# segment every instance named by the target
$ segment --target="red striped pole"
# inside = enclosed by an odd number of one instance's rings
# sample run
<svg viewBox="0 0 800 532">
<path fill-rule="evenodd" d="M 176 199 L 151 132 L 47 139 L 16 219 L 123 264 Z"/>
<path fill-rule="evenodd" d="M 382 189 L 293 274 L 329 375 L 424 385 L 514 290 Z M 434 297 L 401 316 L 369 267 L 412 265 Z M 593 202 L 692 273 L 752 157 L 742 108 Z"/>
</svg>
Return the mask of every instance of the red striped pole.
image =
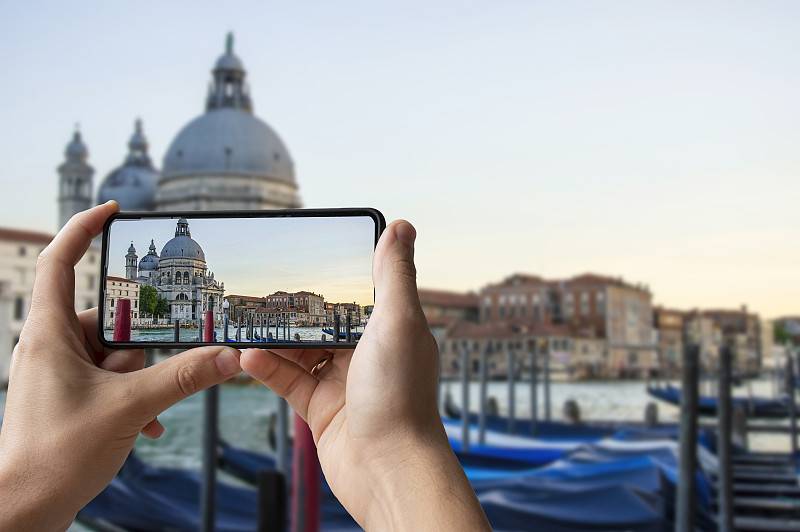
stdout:
<svg viewBox="0 0 800 532">
<path fill-rule="evenodd" d="M 120 342 L 129 342 L 131 335 L 131 303 L 130 299 L 119 299 L 116 303 L 116 313 L 115 317 L 113 341 Z"/>
<path fill-rule="evenodd" d="M 214 342 L 214 320 L 213 311 L 205 311 L 204 328 L 204 342 Z"/>
<path fill-rule="evenodd" d="M 299 415 L 295 414 L 292 495 L 292 532 L 319 532 L 320 528 L 321 512 L 320 487 L 321 473 L 316 448 L 311 431 L 306 423 Z"/>
</svg>

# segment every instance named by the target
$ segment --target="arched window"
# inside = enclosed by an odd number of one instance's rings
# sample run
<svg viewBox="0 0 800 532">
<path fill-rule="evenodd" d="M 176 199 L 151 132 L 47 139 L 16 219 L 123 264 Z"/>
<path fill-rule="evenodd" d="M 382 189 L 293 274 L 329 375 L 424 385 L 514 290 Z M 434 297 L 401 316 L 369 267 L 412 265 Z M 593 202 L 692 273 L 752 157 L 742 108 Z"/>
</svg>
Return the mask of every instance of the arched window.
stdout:
<svg viewBox="0 0 800 532">
<path fill-rule="evenodd" d="M 184 284 L 190 284 L 190 276 L 188 271 L 184 271 L 183 276 Z"/>
<path fill-rule="evenodd" d="M 175 283 L 176 285 L 180 285 L 181 283 L 181 274 L 178 270 L 175 274 Z"/>
</svg>

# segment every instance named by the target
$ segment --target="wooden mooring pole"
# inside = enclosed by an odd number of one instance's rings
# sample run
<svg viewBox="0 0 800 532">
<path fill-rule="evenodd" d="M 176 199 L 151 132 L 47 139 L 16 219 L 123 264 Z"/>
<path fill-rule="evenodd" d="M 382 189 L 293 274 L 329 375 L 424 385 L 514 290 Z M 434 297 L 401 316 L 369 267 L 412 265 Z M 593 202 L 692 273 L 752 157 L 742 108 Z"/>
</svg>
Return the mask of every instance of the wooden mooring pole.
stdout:
<svg viewBox="0 0 800 532">
<path fill-rule="evenodd" d="M 488 373 L 488 362 L 492 349 L 492 341 L 488 340 L 481 352 L 480 368 L 480 382 L 479 417 L 479 441 L 480 445 L 485 445 L 487 418 L 487 405 Z"/>
<path fill-rule="evenodd" d="M 515 434 L 515 380 L 515 352 L 513 344 L 509 343 L 507 346 L 507 368 L 508 390 L 508 433 L 511 435 Z"/>
<path fill-rule="evenodd" d="M 681 384 L 680 418 L 679 437 L 679 474 L 677 486 L 677 492 L 675 527 L 675 532 L 695 532 L 696 463 L 698 388 L 698 369 L 699 345 L 693 344 L 686 347 L 684 355 Z"/>
<path fill-rule="evenodd" d="M 529 353 L 531 370 L 530 379 L 530 386 L 531 384 L 530 395 L 531 425 L 531 436 L 536 437 L 538 434 L 538 385 L 537 381 L 538 377 L 538 358 L 536 341 L 535 340 Z"/>
<path fill-rule="evenodd" d="M 201 489 L 201 532 L 213 532 L 215 528 L 216 482 L 216 476 L 218 445 L 218 425 L 219 391 L 217 386 L 213 386 L 204 391 L 204 414 L 202 460 L 202 471 L 203 481 Z M 206 326 L 204 330 L 204 342 L 213 342 L 213 312 L 207 310 L 205 318 Z"/>
<path fill-rule="evenodd" d="M 469 416 L 469 351 L 468 343 L 466 340 L 462 343 L 461 356 L 461 378 L 462 398 L 461 402 L 462 432 L 462 436 L 461 449 L 463 453 L 469 453 L 469 431 L 470 429 Z"/>
<path fill-rule="evenodd" d="M 175 318 L 174 323 L 174 342 L 180 342 L 180 320 Z"/>
<path fill-rule="evenodd" d="M 733 532 L 734 528 L 732 441 L 732 384 L 732 351 L 730 345 L 724 345 L 721 350 L 719 356 L 718 410 L 718 434 L 717 438 L 718 454 L 718 532 Z"/>
</svg>

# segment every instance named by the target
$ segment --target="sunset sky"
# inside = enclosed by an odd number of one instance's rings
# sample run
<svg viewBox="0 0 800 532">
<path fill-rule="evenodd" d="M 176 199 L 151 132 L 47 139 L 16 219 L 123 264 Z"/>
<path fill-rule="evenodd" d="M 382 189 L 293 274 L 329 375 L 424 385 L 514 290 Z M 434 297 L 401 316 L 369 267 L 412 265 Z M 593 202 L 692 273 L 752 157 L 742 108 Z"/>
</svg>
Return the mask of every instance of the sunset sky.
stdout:
<svg viewBox="0 0 800 532">
<path fill-rule="evenodd" d="M 77 121 L 89 148 L 96 186 L 124 159 L 135 119 L 141 117 L 157 168 L 174 135 L 201 112 L 212 66 L 223 50 L 226 32 L 235 32 L 235 50 L 247 70 L 256 114 L 279 132 L 294 160 L 301 199 L 306 207 L 372 206 L 382 211 L 388 220 L 403 217 L 418 229 L 416 257 L 421 287 L 469 291 L 521 271 L 556 279 L 592 271 L 650 285 L 655 303 L 677 308 L 738 308 L 742 303 L 763 316 L 800 315 L 800 96 L 800 2 L 483 1 L 479 2 L 211 2 L 180 0 L 131 5 L 106 2 L 12 2 L 4 6 L 0 27 L 3 81 L 0 85 L 0 162 L 5 190 L 0 200 L 0 225 L 52 232 L 57 228 L 57 167 Z"/>
<path fill-rule="evenodd" d="M 320 294 L 329 302 L 355 302 L 361 305 L 374 304 L 371 274 L 375 227 L 370 217 L 342 217 L 333 218 L 188 219 L 191 238 L 199 244 L 204 253 L 208 271 L 213 272 L 217 281 L 225 283 L 225 296 L 233 294 L 262 297 L 280 290 L 291 292 L 305 290 Z M 164 247 L 175 235 L 177 219 L 160 219 L 156 220 L 118 220 L 111 225 L 109 240 L 109 275 L 125 278 L 125 258 L 130 242 L 134 243 L 139 261 L 147 252 L 152 238 L 160 256 Z"/>
</svg>

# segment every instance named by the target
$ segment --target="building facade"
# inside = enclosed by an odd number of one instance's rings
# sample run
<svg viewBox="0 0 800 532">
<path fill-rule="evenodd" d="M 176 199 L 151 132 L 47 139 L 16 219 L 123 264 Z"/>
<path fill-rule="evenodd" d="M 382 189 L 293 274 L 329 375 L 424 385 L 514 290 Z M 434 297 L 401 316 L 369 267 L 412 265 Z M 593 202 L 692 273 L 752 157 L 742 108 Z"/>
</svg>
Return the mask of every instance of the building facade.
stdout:
<svg viewBox="0 0 800 532">
<path fill-rule="evenodd" d="M 52 239 L 53 235 L 37 232 L 0 228 L 0 317 L 7 317 L 0 324 L 0 387 L 7 381 L 10 362 L 14 346 L 18 343 L 20 334 L 30 309 L 37 261 L 39 255 Z M 100 261 L 100 249 L 91 246 L 75 268 L 75 311 L 80 312 L 96 306 L 100 285 L 99 267 Z"/>
<path fill-rule="evenodd" d="M 130 307 L 131 327 L 134 328 L 141 326 L 141 322 L 139 304 L 139 292 L 140 286 L 138 282 L 128 279 L 111 276 L 107 276 L 106 281 L 104 319 L 104 328 L 113 330 L 117 312 L 118 302 L 121 299 L 127 299 L 131 301 Z"/>
</svg>

